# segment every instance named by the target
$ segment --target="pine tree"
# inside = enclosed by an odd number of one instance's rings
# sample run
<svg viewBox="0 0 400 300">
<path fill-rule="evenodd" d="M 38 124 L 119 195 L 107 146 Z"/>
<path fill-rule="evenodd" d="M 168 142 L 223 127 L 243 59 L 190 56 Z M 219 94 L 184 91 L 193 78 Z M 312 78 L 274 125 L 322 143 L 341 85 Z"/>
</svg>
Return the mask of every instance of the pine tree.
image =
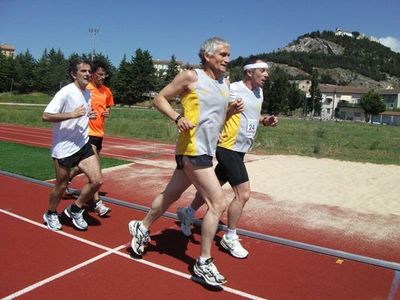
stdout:
<svg viewBox="0 0 400 300">
<path fill-rule="evenodd" d="M 306 98 L 306 96 L 304 92 L 300 91 L 295 83 L 292 83 L 290 86 L 288 94 L 289 104 L 289 110 L 290 114 L 295 110 L 302 107 Z"/>
<path fill-rule="evenodd" d="M 37 64 L 34 71 L 36 86 L 36 90 L 43 92 L 54 93 L 58 91 L 66 82 L 69 82 L 68 67 L 68 61 L 64 58 L 64 54 L 60 50 L 56 51 L 52 48 L 48 53 L 46 48 L 44 52 Z"/>
<path fill-rule="evenodd" d="M 129 105 L 133 103 L 132 98 L 133 100 L 133 94 L 132 94 L 130 85 L 133 81 L 132 73 L 131 71 L 132 63 L 128 62 L 125 54 L 114 77 L 111 83 L 111 87 L 113 91 L 113 95 L 116 103 L 119 103 Z"/>
<path fill-rule="evenodd" d="M 135 56 L 132 61 L 132 73 L 131 75 L 133 80 L 130 85 L 133 97 L 132 101 L 135 103 L 140 102 L 146 99 L 151 97 L 151 92 L 153 92 L 155 88 L 156 78 L 155 74 L 155 70 L 151 54 L 147 50 L 143 51 L 140 48 L 135 51 Z"/>
<path fill-rule="evenodd" d="M 179 66 L 176 60 L 175 55 L 172 55 L 169 63 L 168 66 L 165 77 L 164 78 L 164 85 L 166 85 L 172 81 L 179 72 Z"/>
<path fill-rule="evenodd" d="M 289 105 L 289 91 L 290 85 L 287 74 L 282 70 L 280 68 L 276 68 L 269 78 L 264 88 L 265 103 L 264 107 L 269 114 L 274 114 L 283 113 L 288 114 L 290 110 Z"/>
<path fill-rule="evenodd" d="M 9 92 L 13 91 L 14 80 L 15 74 L 15 63 L 13 58 L 5 56 L 5 55 L 0 52 L 0 92 Z"/>
<path fill-rule="evenodd" d="M 34 69 L 36 62 L 32 55 L 30 53 L 28 49 L 23 53 L 18 54 L 15 58 L 15 70 L 14 89 L 21 93 L 29 93 L 35 90 L 34 74 Z"/>
</svg>

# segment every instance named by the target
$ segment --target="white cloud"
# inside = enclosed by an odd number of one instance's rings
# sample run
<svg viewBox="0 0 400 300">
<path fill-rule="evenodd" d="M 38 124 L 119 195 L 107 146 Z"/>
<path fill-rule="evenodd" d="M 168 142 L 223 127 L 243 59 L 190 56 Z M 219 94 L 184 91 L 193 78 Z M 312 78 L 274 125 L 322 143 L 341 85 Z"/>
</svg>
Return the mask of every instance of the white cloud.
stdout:
<svg viewBox="0 0 400 300">
<path fill-rule="evenodd" d="M 392 51 L 399 53 L 400 53 L 400 40 L 394 37 L 387 36 L 389 37 L 383 37 L 378 39 L 378 42 L 384 45 L 385 46 L 389 47 Z"/>
</svg>

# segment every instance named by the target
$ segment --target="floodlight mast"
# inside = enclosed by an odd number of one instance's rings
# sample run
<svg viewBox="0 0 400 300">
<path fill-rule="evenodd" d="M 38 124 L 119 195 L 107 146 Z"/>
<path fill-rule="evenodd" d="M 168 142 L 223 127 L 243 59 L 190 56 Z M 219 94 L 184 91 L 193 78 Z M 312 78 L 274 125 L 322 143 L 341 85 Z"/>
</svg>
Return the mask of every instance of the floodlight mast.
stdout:
<svg viewBox="0 0 400 300">
<path fill-rule="evenodd" d="M 100 31 L 99 30 L 98 28 L 89 28 L 89 31 L 92 35 L 92 43 L 93 41 L 92 51 L 91 60 L 93 61 L 95 53 L 95 38 L 96 34 Z"/>
</svg>

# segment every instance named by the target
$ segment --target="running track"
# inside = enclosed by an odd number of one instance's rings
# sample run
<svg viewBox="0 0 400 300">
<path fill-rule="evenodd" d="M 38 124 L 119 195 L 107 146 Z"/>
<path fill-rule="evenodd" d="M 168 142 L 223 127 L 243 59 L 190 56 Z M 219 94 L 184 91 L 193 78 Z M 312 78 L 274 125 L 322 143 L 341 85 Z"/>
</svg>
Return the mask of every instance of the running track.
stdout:
<svg viewBox="0 0 400 300">
<path fill-rule="evenodd" d="M 174 218 L 175 206 L 171 208 L 170 214 L 155 223 L 151 233 L 152 241 L 143 259 L 134 259 L 130 257 L 127 223 L 132 219 L 143 217 L 145 208 L 151 204 L 151 200 L 171 174 L 170 159 L 173 165 L 173 146 L 164 144 L 106 137 L 103 155 L 127 159 L 133 162 L 128 168 L 129 173 L 138 173 L 142 180 L 124 181 L 128 175 L 119 168 L 105 173 L 105 184 L 102 189 L 113 210 L 109 218 L 100 218 L 90 212 L 87 218 L 89 222 L 89 230 L 85 232 L 76 231 L 67 222 L 60 233 L 49 232 L 42 223 L 42 212 L 47 205 L 50 183 L 38 182 L 4 173 L 0 175 L 0 229 L 1 245 L 0 297 L 35 299 L 59 298 L 64 299 L 134 299 L 139 298 L 154 299 L 181 298 L 202 299 L 209 297 L 220 299 L 262 298 L 267 299 L 400 299 L 398 288 L 400 277 L 397 263 L 400 255 L 396 245 L 372 245 L 365 250 L 366 241 L 340 239 L 340 246 L 337 242 L 338 236 L 328 232 L 306 232 L 301 228 L 286 228 L 281 224 L 273 229 L 255 225 L 245 216 L 244 229 L 255 234 L 256 238 L 244 236 L 243 241 L 251 254 L 246 260 L 236 260 L 217 247 L 222 231 L 217 234 L 213 251 L 218 267 L 228 279 L 227 285 L 221 290 L 211 289 L 198 282 L 192 276 L 190 268 L 198 254 L 200 237 L 197 226 L 193 238 L 189 239 L 182 236 Z M 271 234 L 321 246 L 394 262 L 392 269 L 314 252 L 267 241 L 256 235 Z M 50 130 L 6 125 L 0 125 L 0 140 L 4 140 L 48 147 L 50 142 Z M 66 198 L 60 205 L 61 210 L 72 201 Z M 120 203 L 137 205 L 139 210 Z M 76 182 L 77 187 L 84 182 L 82 178 Z"/>
</svg>

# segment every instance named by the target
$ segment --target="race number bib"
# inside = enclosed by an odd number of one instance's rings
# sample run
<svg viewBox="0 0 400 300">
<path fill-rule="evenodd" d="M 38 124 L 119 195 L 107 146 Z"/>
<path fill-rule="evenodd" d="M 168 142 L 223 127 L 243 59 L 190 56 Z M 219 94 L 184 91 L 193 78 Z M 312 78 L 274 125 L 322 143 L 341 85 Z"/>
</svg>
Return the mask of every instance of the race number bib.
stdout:
<svg viewBox="0 0 400 300">
<path fill-rule="evenodd" d="M 257 119 L 248 119 L 246 134 L 247 137 L 253 137 L 255 135 L 257 127 L 258 121 Z"/>
</svg>

